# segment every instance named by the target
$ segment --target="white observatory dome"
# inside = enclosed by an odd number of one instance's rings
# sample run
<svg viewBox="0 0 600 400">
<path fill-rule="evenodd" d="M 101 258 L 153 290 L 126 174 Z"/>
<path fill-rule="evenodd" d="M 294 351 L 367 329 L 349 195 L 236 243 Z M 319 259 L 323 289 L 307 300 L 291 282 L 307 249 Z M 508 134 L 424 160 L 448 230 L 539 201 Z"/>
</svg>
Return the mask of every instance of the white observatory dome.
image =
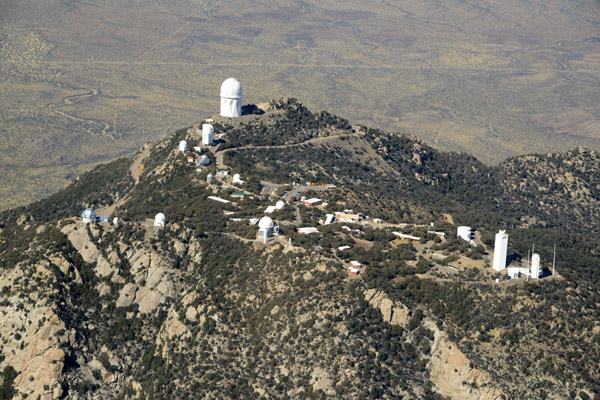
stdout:
<svg viewBox="0 0 600 400">
<path fill-rule="evenodd" d="M 204 154 L 199 157 L 198 162 L 201 165 L 206 166 L 210 164 L 210 159 Z"/>
<path fill-rule="evenodd" d="M 96 218 L 96 213 L 94 209 L 90 208 L 86 208 L 82 213 L 82 221 L 86 223 L 95 222 Z"/>
<path fill-rule="evenodd" d="M 221 88 L 221 92 L 220 96 L 228 98 L 241 99 L 242 95 L 242 85 L 237 79 L 233 78 L 228 78 L 222 83 Z"/>
<path fill-rule="evenodd" d="M 241 178 L 240 174 L 234 174 L 232 183 L 235 184 L 240 184 L 240 185 L 244 183 L 244 182 Z"/>
<path fill-rule="evenodd" d="M 269 217 L 267 216 L 265 216 L 261 218 L 258 224 L 259 229 L 272 229 L 274 226 L 273 220 Z"/>
<path fill-rule="evenodd" d="M 241 116 L 242 96 L 242 87 L 240 82 L 234 78 L 229 78 L 222 83 L 221 88 L 221 109 L 220 114 L 224 117 L 237 117 Z"/>
<path fill-rule="evenodd" d="M 276 203 L 275 208 L 278 209 L 283 209 L 285 206 L 285 202 L 281 200 L 280 200 Z"/>
<path fill-rule="evenodd" d="M 166 219 L 165 215 L 162 213 L 157 213 L 154 220 L 154 226 L 164 226 Z"/>
</svg>

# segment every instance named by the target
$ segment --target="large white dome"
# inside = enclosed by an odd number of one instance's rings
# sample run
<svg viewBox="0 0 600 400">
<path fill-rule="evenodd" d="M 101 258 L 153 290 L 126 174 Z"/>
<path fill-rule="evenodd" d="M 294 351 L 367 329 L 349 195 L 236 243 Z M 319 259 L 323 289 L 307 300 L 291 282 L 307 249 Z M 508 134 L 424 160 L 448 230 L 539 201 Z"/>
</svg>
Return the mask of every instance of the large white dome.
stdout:
<svg viewBox="0 0 600 400">
<path fill-rule="evenodd" d="M 242 85 L 237 79 L 233 78 L 228 78 L 222 83 L 221 88 L 221 92 L 220 96 L 226 98 L 241 99 L 242 95 Z"/>
<path fill-rule="evenodd" d="M 273 221 L 270 217 L 266 216 L 265 216 L 261 218 L 258 224 L 259 229 L 270 229 L 274 227 L 274 225 Z"/>
<path fill-rule="evenodd" d="M 277 201 L 277 202 L 275 206 L 276 209 L 282 209 L 286 206 L 285 205 L 284 201 L 281 200 Z"/>
</svg>

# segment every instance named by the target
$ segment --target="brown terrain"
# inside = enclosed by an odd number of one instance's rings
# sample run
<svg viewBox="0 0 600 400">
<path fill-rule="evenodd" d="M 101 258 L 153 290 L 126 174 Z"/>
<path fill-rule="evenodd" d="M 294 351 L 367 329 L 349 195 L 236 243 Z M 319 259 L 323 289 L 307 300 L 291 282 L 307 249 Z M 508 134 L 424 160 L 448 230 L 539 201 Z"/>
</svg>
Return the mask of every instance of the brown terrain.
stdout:
<svg viewBox="0 0 600 400">
<path fill-rule="evenodd" d="M 345 2 L 343 7 L 332 1 L 315 3 L 285 0 L 267 3 L 242 1 L 234 4 L 216 1 L 162 3 L 155 0 L 139 3 L 111 2 L 82 3 L 53 0 L 41 4 L 10 0 L 0 5 L 0 140 L 2 177 L 0 208 L 10 207 L 49 195 L 101 161 L 131 154 L 148 140 L 155 140 L 182 126 L 188 126 L 217 111 L 219 84 L 230 75 L 242 80 L 245 104 L 293 95 L 312 109 L 326 109 L 355 123 L 415 134 L 439 148 L 470 152 L 490 165 L 517 154 L 563 150 L 579 146 L 600 149 L 599 75 L 600 49 L 597 2 L 552 1 L 544 2 L 434 2 L 382 3 Z"/>
</svg>

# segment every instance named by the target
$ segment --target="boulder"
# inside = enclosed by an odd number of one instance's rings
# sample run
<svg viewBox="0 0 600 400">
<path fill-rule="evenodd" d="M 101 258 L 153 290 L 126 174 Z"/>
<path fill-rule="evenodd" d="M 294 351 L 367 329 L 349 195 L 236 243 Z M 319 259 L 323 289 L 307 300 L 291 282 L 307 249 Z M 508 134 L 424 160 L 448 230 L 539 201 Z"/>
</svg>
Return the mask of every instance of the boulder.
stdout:
<svg viewBox="0 0 600 400">
<path fill-rule="evenodd" d="M 136 298 L 136 294 L 138 290 L 138 286 L 134 284 L 130 283 L 125 285 L 121 291 L 118 299 L 116 303 L 117 307 L 126 307 L 132 304 Z"/>
</svg>

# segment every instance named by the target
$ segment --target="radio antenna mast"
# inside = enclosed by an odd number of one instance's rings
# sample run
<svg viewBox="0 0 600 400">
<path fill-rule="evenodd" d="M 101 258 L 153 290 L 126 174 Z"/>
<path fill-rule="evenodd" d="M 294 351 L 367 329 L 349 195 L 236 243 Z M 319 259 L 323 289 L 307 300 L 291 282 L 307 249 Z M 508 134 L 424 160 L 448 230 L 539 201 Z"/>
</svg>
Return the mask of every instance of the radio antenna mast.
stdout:
<svg viewBox="0 0 600 400">
<path fill-rule="evenodd" d="M 555 271 L 555 267 L 556 251 L 556 242 L 554 245 L 553 260 L 553 265 L 552 274 L 554 277 Z"/>
</svg>

